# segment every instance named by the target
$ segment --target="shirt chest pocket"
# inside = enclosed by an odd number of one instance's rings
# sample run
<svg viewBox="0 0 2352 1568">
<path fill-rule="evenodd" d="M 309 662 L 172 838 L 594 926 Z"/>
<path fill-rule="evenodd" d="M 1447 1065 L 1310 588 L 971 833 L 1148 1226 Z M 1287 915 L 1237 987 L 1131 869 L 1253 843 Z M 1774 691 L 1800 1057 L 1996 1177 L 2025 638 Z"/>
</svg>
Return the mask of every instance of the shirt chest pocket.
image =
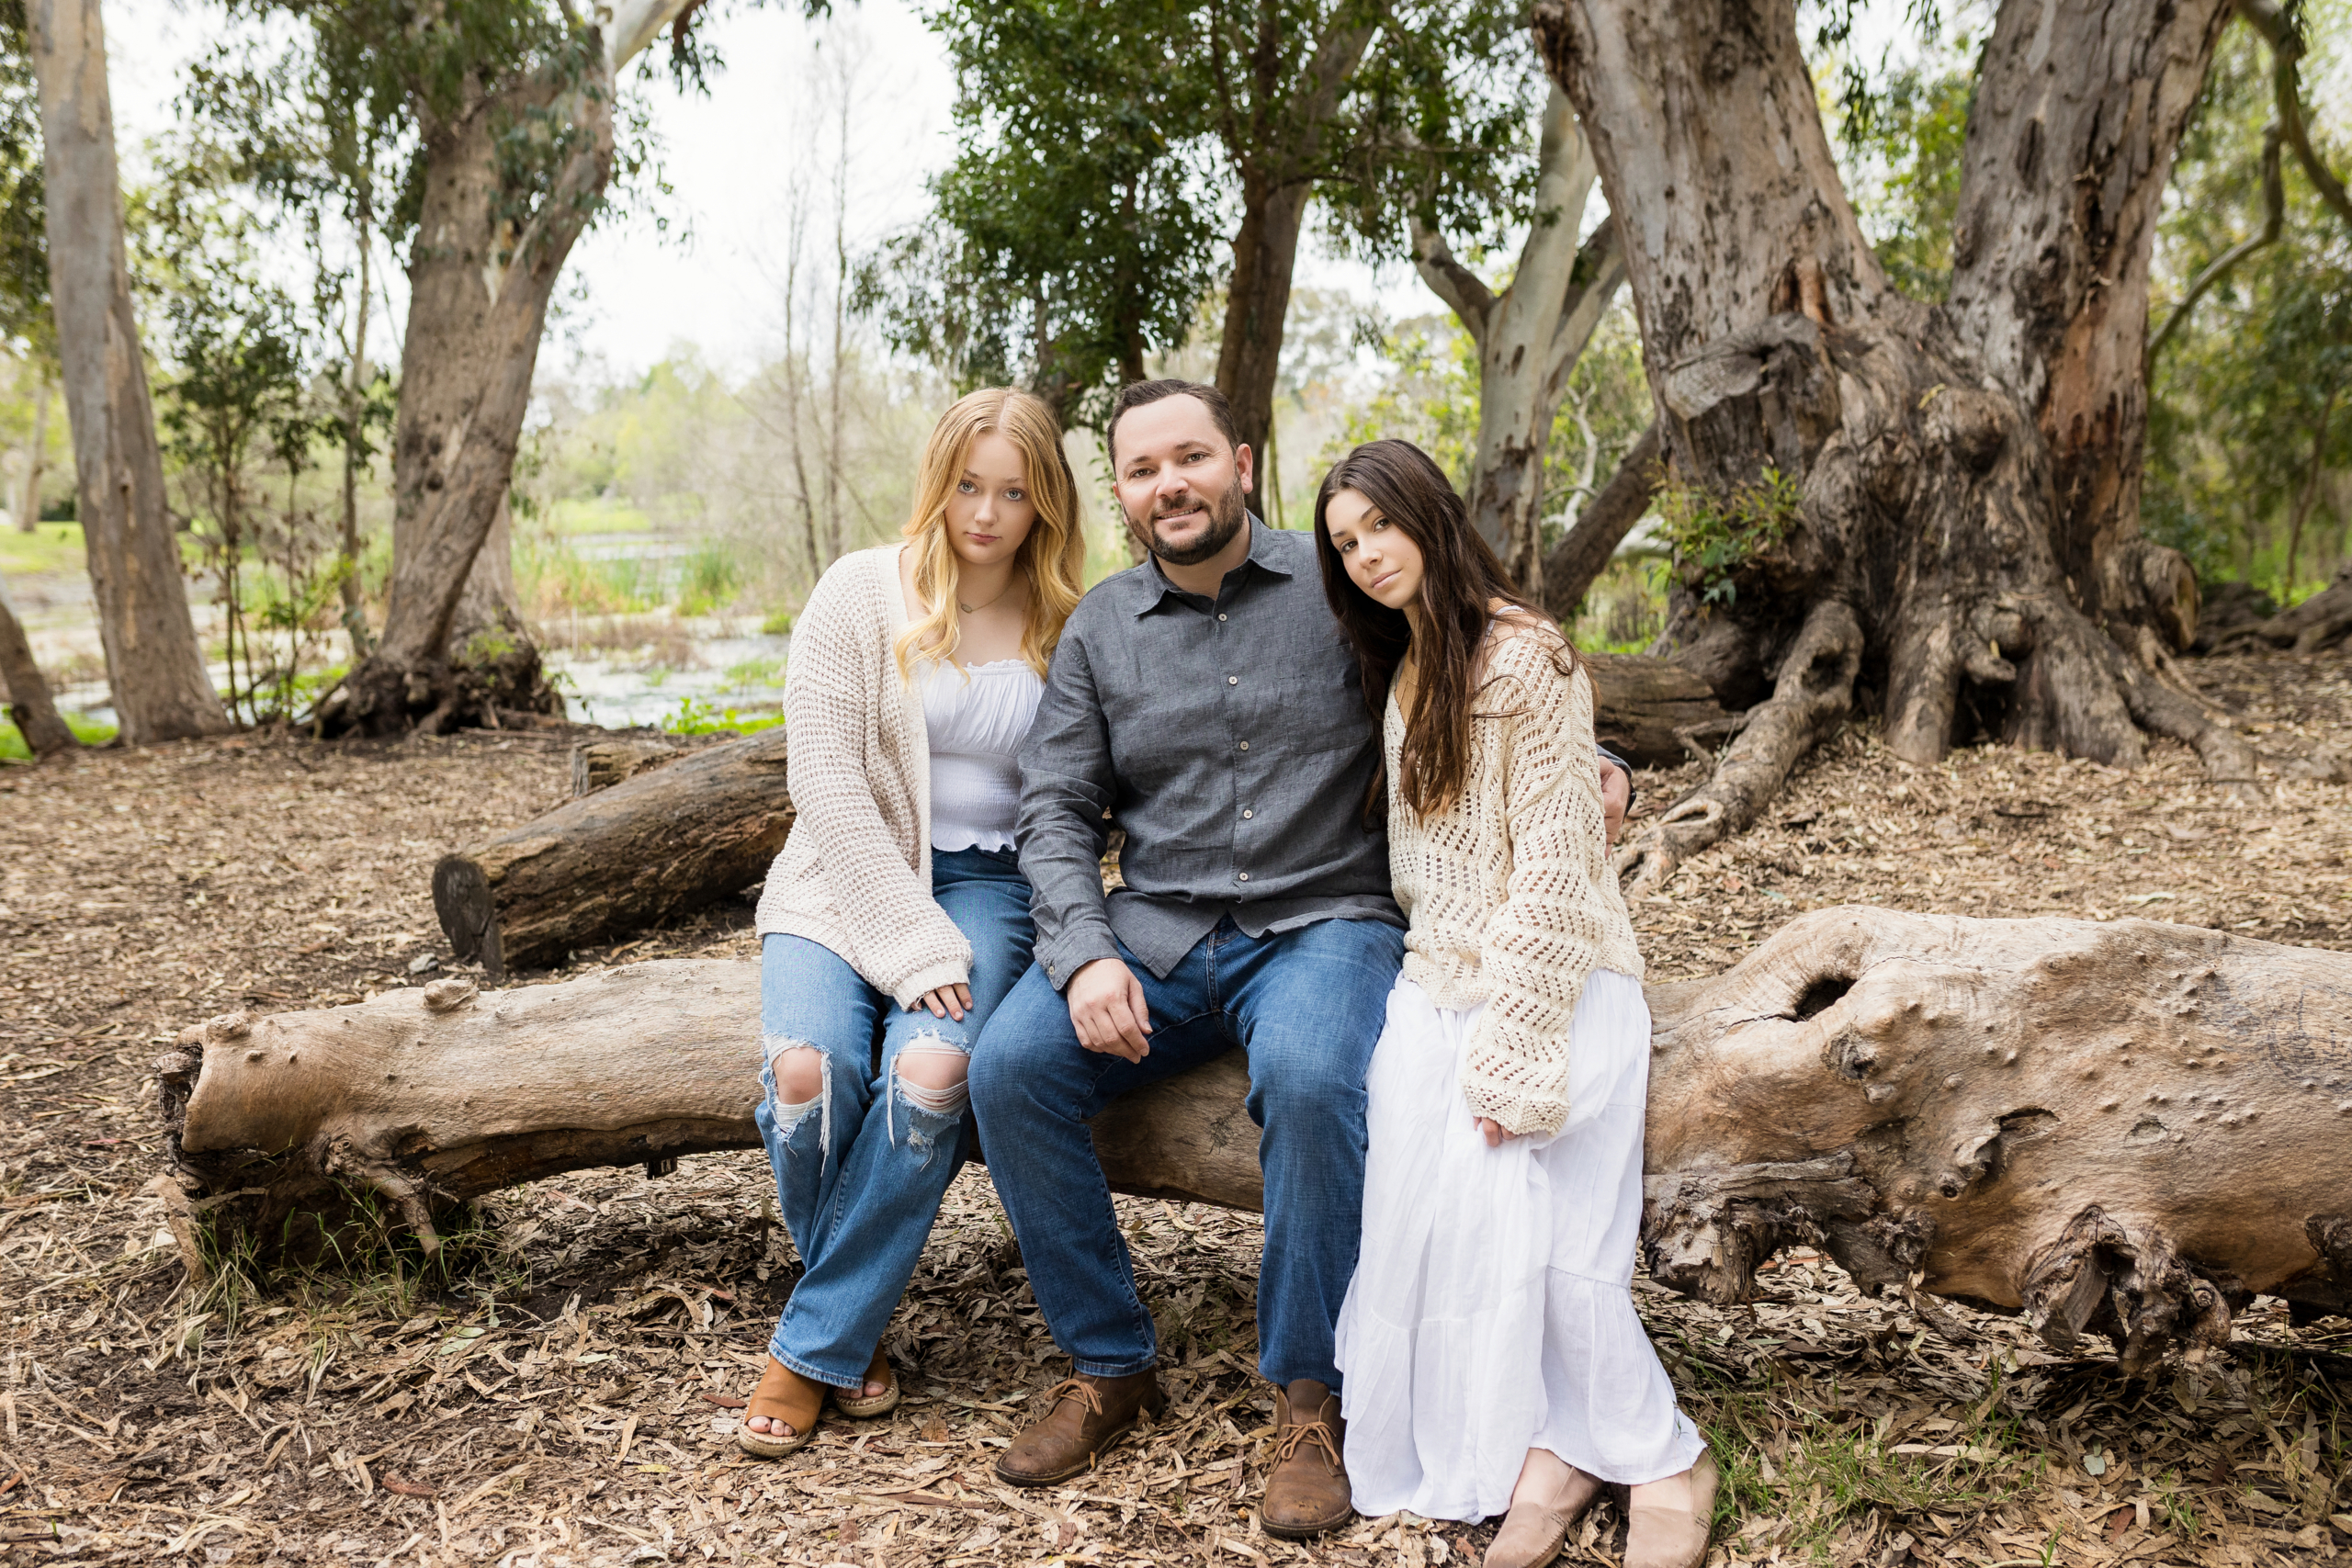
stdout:
<svg viewBox="0 0 2352 1568">
<path fill-rule="evenodd" d="M 1370 748 L 1376 743 L 1376 730 L 1350 660 L 1334 667 L 1263 671 L 1243 679 L 1242 686 L 1254 688 L 1253 722 L 1268 732 L 1269 741 L 1285 754 L 1304 756 Z"/>
</svg>

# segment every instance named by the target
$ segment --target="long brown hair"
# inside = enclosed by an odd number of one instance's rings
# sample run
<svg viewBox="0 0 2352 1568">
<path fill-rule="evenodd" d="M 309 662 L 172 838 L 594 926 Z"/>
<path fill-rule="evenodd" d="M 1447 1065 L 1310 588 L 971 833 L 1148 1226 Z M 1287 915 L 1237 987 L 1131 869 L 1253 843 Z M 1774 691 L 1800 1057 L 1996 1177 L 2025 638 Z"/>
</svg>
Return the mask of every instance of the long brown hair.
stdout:
<svg viewBox="0 0 2352 1568">
<path fill-rule="evenodd" d="M 949 539 L 945 506 L 978 436 L 991 432 L 1003 434 L 1021 453 L 1036 516 L 1015 558 L 1030 586 L 1021 653 L 1042 680 L 1066 622 L 1083 592 L 1085 546 L 1077 486 L 1061 445 L 1059 427 L 1049 408 L 1036 396 L 1012 388 L 991 388 L 968 394 L 951 406 L 934 426 L 922 454 L 911 514 L 902 532 L 915 549 L 913 578 L 916 592 L 931 608 L 899 635 L 895 649 L 902 680 L 911 680 L 911 661 L 920 657 L 952 661 L 961 640 L 956 605 L 962 564 Z"/>
<path fill-rule="evenodd" d="M 1361 666 L 1363 690 L 1375 717 L 1382 714 L 1396 671 L 1408 650 L 1415 654 L 1419 680 L 1400 753 L 1399 795 L 1423 819 L 1443 811 L 1458 799 L 1469 780 L 1474 717 L 1474 710 L 1481 649 L 1496 615 L 1496 602 L 1525 611 L 1554 642 L 1553 662 L 1564 674 L 1574 668 L 1574 653 L 1541 609 L 1513 585 L 1491 547 L 1470 524 L 1464 503 L 1431 457 L 1411 443 L 1389 438 L 1357 446 L 1326 474 L 1315 503 L 1314 528 L 1327 599 Z M 1424 563 L 1419 600 L 1429 645 L 1415 648 L 1408 616 L 1373 599 L 1350 578 L 1329 534 L 1326 513 L 1332 495 L 1352 489 L 1419 547 Z"/>
</svg>

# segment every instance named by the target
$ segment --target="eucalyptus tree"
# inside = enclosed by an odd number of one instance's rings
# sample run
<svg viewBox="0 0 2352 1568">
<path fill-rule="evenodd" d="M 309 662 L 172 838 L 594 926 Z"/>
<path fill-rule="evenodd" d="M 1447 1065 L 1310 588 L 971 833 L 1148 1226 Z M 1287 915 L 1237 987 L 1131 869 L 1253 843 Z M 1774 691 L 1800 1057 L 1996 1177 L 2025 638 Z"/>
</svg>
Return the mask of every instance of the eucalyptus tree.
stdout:
<svg viewBox="0 0 2352 1568">
<path fill-rule="evenodd" d="M 2226 0 L 2130 0 L 2082 9 L 2001 0 L 1981 61 L 1955 200 L 1950 297 L 1938 306 L 1899 289 L 1862 233 L 1830 147 L 1791 0 L 1653 6 L 1639 0 L 1538 0 L 1533 17 L 1545 62 L 1578 107 L 1622 234 L 1672 476 L 1663 511 L 1686 562 L 1667 636 L 1729 703 L 1755 705 L 1709 781 L 1627 850 L 1637 884 L 1751 821 L 1802 753 L 1853 710 L 1859 685 L 1883 706 L 1888 745 L 1905 762 L 1930 762 L 1975 728 L 2122 766 L 2141 761 L 2150 730 L 2192 743 L 2216 780 L 2249 798 L 2256 759 L 2244 742 L 2161 672 L 2193 630 L 2197 589 L 2184 559 L 2140 536 L 2150 254 L 2174 155 L 2229 9 Z"/>
<path fill-rule="evenodd" d="M 79 509 L 116 712 L 125 741 L 135 744 L 222 732 L 232 724 L 209 680 L 184 586 L 178 547 L 166 510 L 162 460 L 130 283 L 102 24 L 97 0 L 28 0 L 6 22 L 21 21 L 39 85 L 42 134 L 44 231 L 49 294 L 76 457 Z"/>
<path fill-rule="evenodd" d="M 931 277 L 893 309 L 894 336 L 919 346 L 943 344 L 958 371 L 1009 368 L 1068 407 L 1184 342 L 1204 301 L 1224 286 L 1216 382 L 1231 400 L 1242 440 L 1262 452 L 1271 430 L 1293 273 L 1311 206 L 1323 200 L 1341 235 L 1379 240 L 1396 201 L 1418 198 L 1451 233 L 1485 228 L 1498 210 L 1523 210 L 1532 173 L 1523 150 L 1528 62 L 1515 10 L 1488 0 L 944 0 L 928 14 L 958 65 L 959 161 L 933 186 L 938 204 L 929 226 L 898 254 L 923 256 Z M 925 299 L 960 294 L 1003 304 L 992 325 L 942 339 L 907 329 Z"/>
<path fill-rule="evenodd" d="M 524 629 L 492 584 L 483 624 L 460 625 L 470 577 L 503 513 L 548 305 L 572 244 L 609 204 L 616 172 L 626 180 L 645 168 L 641 114 L 623 89 L 628 67 L 664 27 L 673 27 L 670 68 L 681 82 L 696 82 L 714 59 L 690 30 L 691 0 L 626 0 L 588 12 L 564 0 L 242 0 L 247 12 L 288 14 L 305 23 L 325 82 L 345 111 L 334 118 L 409 151 L 395 204 L 369 198 L 366 215 L 405 241 L 409 299 L 393 443 L 393 563 L 381 638 L 321 708 L 325 728 L 380 733 L 496 718 L 499 710 L 552 704 Z"/>
<path fill-rule="evenodd" d="M 1408 211 L 1412 260 L 1426 283 L 1449 307 L 1476 346 L 1479 365 L 1479 421 L 1467 494 L 1470 519 L 1527 592 L 1543 595 L 1546 558 L 1542 533 L 1544 479 L 1551 434 L 1575 367 L 1625 276 L 1614 224 L 1605 220 L 1580 244 L 1583 218 L 1598 175 L 1589 145 L 1565 93 L 1552 84 L 1542 114 L 1534 193 L 1528 232 L 1507 284 L 1494 288 L 1462 261 L 1421 211 Z M 1623 520 L 1628 529 L 1640 513 L 1637 507 Z M 1579 598 L 1589 579 L 1568 596 Z"/>
</svg>

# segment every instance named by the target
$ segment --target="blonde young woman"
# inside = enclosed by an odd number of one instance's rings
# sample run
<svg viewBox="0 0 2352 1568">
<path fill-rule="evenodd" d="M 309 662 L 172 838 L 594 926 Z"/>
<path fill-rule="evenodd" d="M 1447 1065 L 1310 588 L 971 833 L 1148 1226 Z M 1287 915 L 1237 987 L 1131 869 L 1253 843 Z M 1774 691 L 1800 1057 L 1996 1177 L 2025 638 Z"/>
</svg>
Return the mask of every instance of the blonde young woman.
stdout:
<svg viewBox="0 0 2352 1568">
<path fill-rule="evenodd" d="M 1505 1513 L 1487 1568 L 1541 1568 L 1603 1483 L 1631 1488 L 1626 1568 L 1698 1568 L 1708 1545 L 1716 1470 L 1636 1317 L 1629 1292 L 1642 1199 L 1642 1152 L 1650 1033 L 1634 934 L 1607 860 L 1590 682 L 1558 630 L 1515 591 L 1438 466 L 1408 442 L 1360 446 L 1326 477 L 1314 514 L 1326 592 L 1384 716 L 1385 802 L 1394 893 L 1408 921 L 1405 957 L 1367 1076 L 1367 1145 L 1361 1257 L 1338 1321 L 1336 1359 L 1345 1374 L 1345 1459 L 1358 1512 L 1468 1520 Z"/>
<path fill-rule="evenodd" d="M 1076 490 L 1050 411 L 1034 396 L 1001 388 L 969 394 L 944 414 L 926 445 L 905 542 L 848 555 L 824 573 L 796 626 L 785 697 L 796 829 L 769 872 L 756 922 L 763 938 L 763 1100 L 756 1114 L 772 1161 L 781 1213 L 805 1268 L 771 1340 L 767 1365 L 738 1431 L 739 1445 L 756 1457 L 780 1457 L 809 1441 L 828 1397 L 844 1416 L 875 1416 L 897 1406 L 899 1385 L 880 1343 L 959 1161 L 967 1127 L 968 1053 L 984 1021 L 1031 963 L 1030 895 L 1014 853 L 1018 744 L 1029 726 L 1061 627 L 1080 597 L 1084 551 Z"/>
</svg>

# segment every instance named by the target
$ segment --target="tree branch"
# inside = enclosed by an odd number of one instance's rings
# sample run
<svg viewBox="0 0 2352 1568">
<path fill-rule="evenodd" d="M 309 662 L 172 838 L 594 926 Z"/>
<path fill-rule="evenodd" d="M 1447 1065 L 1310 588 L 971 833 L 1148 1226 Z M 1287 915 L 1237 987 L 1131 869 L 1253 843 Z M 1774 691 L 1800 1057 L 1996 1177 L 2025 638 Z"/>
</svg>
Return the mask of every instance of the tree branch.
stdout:
<svg viewBox="0 0 2352 1568">
<path fill-rule="evenodd" d="M 2198 275 L 2149 344 L 2144 355 L 2144 374 L 2152 374 L 2162 349 L 2185 322 L 2204 292 L 2249 254 L 2276 242 L 2281 232 L 2284 212 L 2280 127 L 2275 122 L 2266 130 L 2261 180 L 2267 213 L 2261 231 L 2226 250 Z"/>
<path fill-rule="evenodd" d="M 2276 0 L 2237 0 L 2237 12 L 2266 39 L 2274 54 L 2278 120 L 2304 171 L 2323 198 L 2346 222 L 2352 223 L 2352 198 L 2342 181 L 2322 162 L 2312 143 L 2300 99 L 2299 62 L 2306 48 Z"/>
<path fill-rule="evenodd" d="M 1544 558 L 1543 595 L 1545 613 L 1556 620 L 1566 620 L 1608 564 L 1615 549 L 1647 508 L 1662 473 L 1660 432 L 1655 422 L 1623 457 L 1611 478 L 1583 508 L 1566 536 Z"/>
<path fill-rule="evenodd" d="M 1414 265 L 1425 282 L 1459 319 L 1475 342 L 1483 345 L 1496 297 L 1493 291 L 1453 254 L 1442 237 L 1414 218 L 1410 221 Z"/>
<path fill-rule="evenodd" d="M 1617 226 L 1612 218 L 1585 242 L 1572 265 L 1570 292 L 1554 335 L 1547 377 L 1555 384 L 1571 373 L 1626 276 L 1626 263 Z"/>
<path fill-rule="evenodd" d="M 688 0 L 622 0 L 614 6 L 606 34 L 606 56 L 608 66 L 616 74 L 623 64 L 649 44 L 654 36 L 688 4 Z"/>
</svg>

